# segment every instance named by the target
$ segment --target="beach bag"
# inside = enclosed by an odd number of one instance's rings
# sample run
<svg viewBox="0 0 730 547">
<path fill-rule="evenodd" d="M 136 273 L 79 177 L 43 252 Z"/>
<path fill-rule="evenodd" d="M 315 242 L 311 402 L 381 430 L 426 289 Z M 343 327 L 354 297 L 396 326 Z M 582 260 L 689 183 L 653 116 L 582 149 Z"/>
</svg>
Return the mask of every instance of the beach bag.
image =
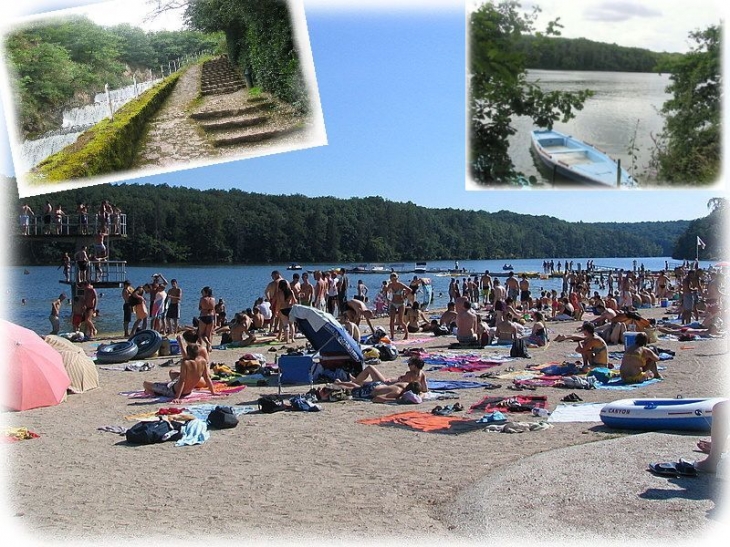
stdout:
<svg viewBox="0 0 730 547">
<path fill-rule="evenodd" d="M 530 358 L 526 350 L 525 340 L 521 338 L 517 338 L 513 343 L 510 350 L 510 357 L 519 357 Z"/>
<path fill-rule="evenodd" d="M 286 410 L 286 408 L 283 403 L 283 402 L 274 396 L 263 396 L 258 399 L 258 404 L 260 412 L 265 413 L 273 413 Z"/>
<path fill-rule="evenodd" d="M 145 421 L 139 422 L 127 430 L 125 434 L 128 443 L 138 445 L 142 445 L 153 444 L 163 442 L 169 439 L 178 432 L 174 429 L 168 421 L 160 419 L 156 421 Z"/>
<path fill-rule="evenodd" d="M 219 429 L 224 429 L 233 428 L 237 426 L 239 422 L 238 418 L 235 415 L 231 407 L 227 406 L 216 406 L 210 413 L 207 420 L 207 424 L 212 428 Z"/>
<path fill-rule="evenodd" d="M 390 344 L 378 343 L 373 346 L 380 352 L 380 357 L 381 361 L 395 361 L 398 357 L 398 350 L 394 345 Z"/>
</svg>

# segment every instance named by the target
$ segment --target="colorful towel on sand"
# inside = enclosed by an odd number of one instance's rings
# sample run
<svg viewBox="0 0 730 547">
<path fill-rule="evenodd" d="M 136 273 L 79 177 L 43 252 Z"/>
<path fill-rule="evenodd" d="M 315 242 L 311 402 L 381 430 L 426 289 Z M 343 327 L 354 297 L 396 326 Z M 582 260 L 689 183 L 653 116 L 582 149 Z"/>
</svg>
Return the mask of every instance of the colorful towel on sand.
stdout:
<svg viewBox="0 0 730 547">
<path fill-rule="evenodd" d="M 553 387 L 564 377 L 560 376 L 541 375 L 534 378 L 522 379 L 517 379 L 513 380 L 513 383 L 518 386 L 545 387 Z"/>
<path fill-rule="evenodd" d="M 153 369 L 157 366 L 153 363 L 141 361 L 132 361 L 130 362 L 117 364 L 98 366 L 99 369 L 111 371 L 124 371 L 143 372 L 148 371 Z"/>
<path fill-rule="evenodd" d="M 425 343 L 433 340 L 433 336 L 429 337 L 421 338 L 414 338 L 416 339 L 411 338 L 403 340 L 395 340 L 390 343 L 397 346 L 404 345 L 415 345 Z"/>
<path fill-rule="evenodd" d="M 513 401 L 526 408 L 520 411 L 528 412 L 533 408 L 546 408 L 547 404 L 547 396 L 533 396 L 520 395 L 512 397 L 488 396 L 470 407 L 468 411 L 470 413 L 477 411 L 486 413 L 493 412 L 498 410 L 502 412 L 516 412 L 508 407 L 508 402 Z"/>
<path fill-rule="evenodd" d="M 513 360 L 513 359 L 507 356 L 492 356 L 486 357 L 482 354 L 478 353 L 463 354 L 445 353 L 428 353 L 420 355 L 426 365 L 429 365 L 429 371 L 437 370 L 442 371 L 471 372 L 494 367 Z"/>
<path fill-rule="evenodd" d="M 427 384 L 429 390 L 455 390 L 460 389 L 483 388 L 489 385 L 484 383 L 468 381 L 452 381 L 436 380 L 428 379 Z"/>
<path fill-rule="evenodd" d="M 22 440 L 26 440 L 31 439 L 38 438 L 41 436 L 23 427 L 8 427 L 4 429 L 0 438 L 4 442 L 8 443 L 17 442 Z"/>
<path fill-rule="evenodd" d="M 423 401 L 441 400 L 454 399 L 458 399 L 459 395 L 455 392 L 451 391 L 435 390 L 431 390 L 420 394 Z"/>
<path fill-rule="evenodd" d="M 209 390 L 195 390 L 189 395 L 184 398 L 182 404 L 187 404 L 194 402 L 205 401 L 220 397 L 227 396 L 237 393 L 243 390 L 247 386 L 228 386 L 224 383 L 217 382 L 213 382 L 214 388 L 216 395 L 212 395 Z M 144 399 L 151 403 L 164 403 L 172 401 L 172 398 L 149 394 L 144 392 L 144 390 L 137 390 L 133 391 L 120 392 L 120 394 L 132 399 Z"/>
<path fill-rule="evenodd" d="M 426 432 L 446 434 L 459 434 L 483 429 L 484 425 L 478 423 L 474 420 L 452 415 L 441 416 L 432 414 L 429 412 L 418 412 L 412 411 L 375 418 L 358 420 L 358 423 L 369 425 L 377 425 L 389 427 L 397 427 Z"/>
<path fill-rule="evenodd" d="M 598 389 L 630 390 L 636 389 L 642 387 L 652 384 L 657 383 L 661 381 L 661 379 L 655 378 L 639 383 L 633 384 L 626 384 L 621 378 L 611 379 L 608 383 L 597 382 L 594 386 Z"/>
<path fill-rule="evenodd" d="M 606 403 L 588 403 L 566 404 L 561 403 L 555 409 L 548 418 L 547 422 L 601 422 L 600 415 L 600 411 Z"/>
</svg>

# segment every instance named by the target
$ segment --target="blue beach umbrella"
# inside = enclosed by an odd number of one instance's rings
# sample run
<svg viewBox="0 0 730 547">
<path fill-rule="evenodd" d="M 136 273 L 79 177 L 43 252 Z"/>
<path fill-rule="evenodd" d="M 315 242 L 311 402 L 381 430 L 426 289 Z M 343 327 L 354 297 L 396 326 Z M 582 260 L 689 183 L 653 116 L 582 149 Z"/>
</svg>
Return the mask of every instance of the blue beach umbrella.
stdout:
<svg viewBox="0 0 730 547">
<path fill-rule="evenodd" d="M 348 355 L 354 362 L 364 363 L 364 357 L 359 345 L 337 320 L 330 314 L 312 307 L 297 305 L 293 305 L 289 317 L 295 320 L 298 328 L 303 333 L 314 349 L 322 355 Z"/>
</svg>

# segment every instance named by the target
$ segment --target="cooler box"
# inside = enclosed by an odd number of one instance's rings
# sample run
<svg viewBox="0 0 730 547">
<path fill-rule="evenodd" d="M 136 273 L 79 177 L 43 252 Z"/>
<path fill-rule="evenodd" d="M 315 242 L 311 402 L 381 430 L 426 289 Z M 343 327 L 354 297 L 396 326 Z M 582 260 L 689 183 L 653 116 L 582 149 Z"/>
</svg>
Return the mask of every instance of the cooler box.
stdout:
<svg viewBox="0 0 730 547">
<path fill-rule="evenodd" d="M 179 344 L 177 340 L 171 340 L 169 341 L 170 349 L 170 355 L 176 355 L 180 354 L 180 349 Z"/>
<path fill-rule="evenodd" d="M 660 302 L 660 306 L 663 308 L 667 308 L 669 305 L 669 303 L 668 299 L 664 298 L 662 298 Z"/>
<path fill-rule="evenodd" d="M 624 338 L 624 344 L 625 350 L 634 345 L 636 337 L 638 333 L 636 332 L 626 332 L 623 334 Z"/>
<path fill-rule="evenodd" d="M 311 375 L 314 363 L 312 356 L 288 355 L 283 355 L 279 357 L 277 362 L 279 370 L 279 384 L 312 384 L 312 379 Z"/>
</svg>

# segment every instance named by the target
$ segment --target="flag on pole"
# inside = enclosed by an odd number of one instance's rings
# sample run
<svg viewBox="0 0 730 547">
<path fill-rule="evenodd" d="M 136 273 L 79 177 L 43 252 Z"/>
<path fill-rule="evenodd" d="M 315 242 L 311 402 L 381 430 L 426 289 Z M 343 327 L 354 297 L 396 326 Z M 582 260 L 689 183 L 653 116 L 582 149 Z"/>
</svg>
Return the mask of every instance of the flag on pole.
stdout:
<svg viewBox="0 0 730 547">
<path fill-rule="evenodd" d="M 700 248 L 705 249 L 706 247 L 706 245 L 704 241 L 698 236 L 697 237 L 697 246 L 702 247 Z"/>
</svg>

